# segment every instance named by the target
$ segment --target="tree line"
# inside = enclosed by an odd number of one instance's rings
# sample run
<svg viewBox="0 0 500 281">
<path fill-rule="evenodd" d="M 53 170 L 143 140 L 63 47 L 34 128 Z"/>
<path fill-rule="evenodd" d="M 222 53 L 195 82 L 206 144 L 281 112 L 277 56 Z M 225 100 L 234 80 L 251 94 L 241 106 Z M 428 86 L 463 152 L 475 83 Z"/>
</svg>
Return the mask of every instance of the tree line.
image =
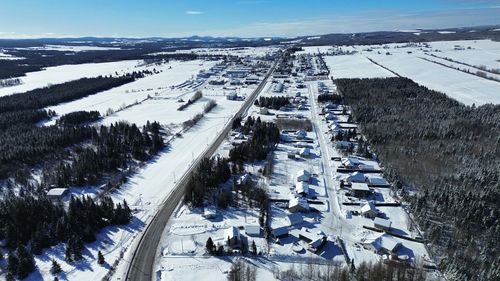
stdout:
<svg viewBox="0 0 500 281">
<path fill-rule="evenodd" d="M 287 106 L 291 104 L 290 102 L 290 98 L 286 96 L 280 96 L 264 97 L 260 96 L 258 100 L 255 100 L 254 104 L 261 107 L 264 107 L 277 110 L 284 106 Z"/>
<path fill-rule="evenodd" d="M 390 78 L 386 79 L 340 79 L 336 81 L 338 88 L 352 109 L 355 121 L 360 123 L 362 132 L 386 168 L 386 176 L 394 183 L 405 199 L 411 203 L 411 209 L 432 244 L 431 249 L 439 255 L 441 269 L 457 280 L 498 280 L 500 276 L 500 238 L 500 184 L 500 148 L 499 144 L 500 120 L 500 105 L 487 104 L 479 107 L 467 106 L 449 98 L 445 94 L 430 90 L 404 78 Z M 407 192 L 407 189 L 415 189 L 419 192 Z"/>
<path fill-rule="evenodd" d="M 123 225 L 128 223 L 132 217 L 131 210 L 125 201 L 115 205 L 109 196 L 97 201 L 89 197 L 72 198 L 67 209 L 64 209 L 62 205 L 55 204 L 42 194 L 33 195 L 17 196 L 11 193 L 0 200 L 0 239 L 5 239 L 6 247 L 11 250 L 17 249 L 16 252 L 10 252 L 8 259 L 8 270 L 11 275 L 24 278 L 35 269 L 33 255 L 42 255 L 42 250 L 63 242 L 67 243 L 65 258 L 69 262 L 81 259 L 84 243 L 89 243 L 96 240 L 96 235 L 102 228 L 112 225 Z"/>
<path fill-rule="evenodd" d="M 258 160 L 264 160 L 269 152 L 274 148 L 275 144 L 279 142 L 280 136 L 280 132 L 276 124 L 271 122 L 262 122 L 259 116 L 257 119 L 252 117 L 248 117 L 245 123 L 239 127 L 242 133 L 247 134 L 251 134 L 248 141 L 237 144 L 231 149 L 229 153 L 231 161 L 238 163 L 239 162 Z M 233 124 L 233 127 L 238 127 L 238 124 Z"/>
</svg>

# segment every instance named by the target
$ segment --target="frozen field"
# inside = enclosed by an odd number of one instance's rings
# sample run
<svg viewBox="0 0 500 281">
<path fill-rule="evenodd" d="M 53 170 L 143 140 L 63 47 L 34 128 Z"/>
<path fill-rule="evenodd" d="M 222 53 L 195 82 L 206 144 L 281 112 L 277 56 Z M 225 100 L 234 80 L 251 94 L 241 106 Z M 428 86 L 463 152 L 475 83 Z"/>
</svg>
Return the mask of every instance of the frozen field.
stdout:
<svg viewBox="0 0 500 281">
<path fill-rule="evenodd" d="M 193 53 L 201 55 L 227 55 L 243 57 L 251 56 L 255 57 L 262 56 L 275 52 L 280 48 L 276 47 L 242 47 L 240 48 L 200 48 L 185 50 L 179 50 L 171 52 L 167 51 L 165 52 L 155 53 L 155 55 L 162 54 L 187 53 Z"/>
<path fill-rule="evenodd" d="M 162 72 L 138 80 L 112 89 L 71 102 L 62 104 L 48 108 L 55 111 L 60 115 L 79 110 L 97 110 L 103 115 L 110 109 L 116 111 L 126 106 L 143 100 L 149 96 L 154 97 L 158 95 L 175 98 L 180 96 L 187 95 L 186 101 L 194 91 L 187 90 L 171 91 L 169 87 L 179 84 L 191 78 L 200 70 L 209 68 L 217 62 L 205 62 L 197 60 L 185 62 L 175 61 L 158 66 L 153 66 L 158 70 L 162 70 Z"/>
<path fill-rule="evenodd" d="M 410 44 L 405 43 L 367 46 L 338 46 L 342 51 L 357 51 L 355 55 L 325 56 L 325 60 L 332 71 L 331 75 L 335 78 L 351 78 L 388 77 L 393 76 L 386 70 L 370 62 L 365 58 L 370 58 L 383 66 L 428 88 L 442 92 L 455 99 L 467 105 L 480 105 L 488 103 L 500 104 L 500 82 L 490 80 L 428 61 L 421 58 L 428 59 L 475 73 L 479 69 L 433 57 L 426 54 L 430 54 L 444 58 L 448 58 L 475 66 L 484 66 L 488 69 L 500 69 L 500 42 L 494 42 L 490 40 L 469 41 L 450 41 Z M 317 53 L 318 47 L 308 47 L 305 52 Z M 332 52 L 332 48 L 320 47 L 322 52 Z M 500 78 L 498 74 L 487 73 L 487 75 L 496 78 Z"/>
<path fill-rule="evenodd" d="M 38 88 L 44 87 L 50 84 L 58 84 L 86 77 L 96 77 L 100 75 L 115 75 L 115 71 L 121 74 L 133 71 L 139 69 L 135 67 L 142 61 L 134 60 L 130 60 L 124 61 L 102 63 L 95 63 L 72 65 L 66 65 L 50 67 L 40 71 L 27 73 L 26 76 L 17 77 L 22 80 L 22 84 L 10 87 L 0 88 L 0 96 L 10 95 L 11 94 L 24 92 Z"/>
<path fill-rule="evenodd" d="M 335 79 L 340 78 L 379 78 L 392 77 L 396 76 L 389 71 L 379 66 L 374 64 L 370 61 L 364 55 L 354 54 L 356 55 L 344 56 L 326 56 L 325 61 L 330 70 L 330 75 L 334 77 Z"/>
</svg>

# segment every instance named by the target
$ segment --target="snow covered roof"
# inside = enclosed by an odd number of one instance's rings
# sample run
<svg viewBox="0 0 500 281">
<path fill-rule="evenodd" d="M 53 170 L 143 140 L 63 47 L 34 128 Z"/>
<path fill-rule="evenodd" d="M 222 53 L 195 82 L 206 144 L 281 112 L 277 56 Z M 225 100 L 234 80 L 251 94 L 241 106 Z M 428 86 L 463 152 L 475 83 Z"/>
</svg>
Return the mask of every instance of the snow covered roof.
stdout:
<svg viewBox="0 0 500 281">
<path fill-rule="evenodd" d="M 307 134 L 304 130 L 299 130 L 295 133 L 298 139 L 299 138 L 304 138 L 308 135 Z"/>
<path fill-rule="evenodd" d="M 261 230 L 261 229 L 260 225 L 256 224 L 257 225 L 246 225 L 245 228 L 245 233 L 250 236 L 260 236 Z"/>
<path fill-rule="evenodd" d="M 373 222 L 373 223 L 375 227 L 380 226 L 383 228 L 390 229 L 391 225 L 392 224 L 390 220 L 377 217 L 376 217 Z"/>
<path fill-rule="evenodd" d="M 211 206 L 208 206 L 204 208 L 204 212 L 203 216 L 206 218 L 214 218 L 216 216 L 217 212 L 215 207 Z"/>
<path fill-rule="evenodd" d="M 310 148 L 306 148 L 308 147 L 300 149 L 300 155 L 310 155 L 311 151 Z"/>
<path fill-rule="evenodd" d="M 377 239 L 372 243 L 377 250 L 381 249 L 390 252 L 394 252 L 396 251 L 398 247 L 402 245 L 402 243 L 398 241 L 394 238 L 391 236 L 384 234 Z"/>
<path fill-rule="evenodd" d="M 232 226 L 227 229 L 226 228 L 225 234 L 225 238 L 233 239 L 234 238 L 239 240 L 240 238 L 240 232 L 238 228 L 233 226 Z"/>
<path fill-rule="evenodd" d="M 384 178 L 380 177 L 368 177 L 368 182 L 369 184 L 380 185 L 387 185 L 388 183 Z"/>
<path fill-rule="evenodd" d="M 306 170 L 301 170 L 297 172 L 296 176 L 296 180 L 299 181 L 309 181 L 311 174 Z"/>
<path fill-rule="evenodd" d="M 366 177 L 363 173 L 359 172 L 355 172 L 348 176 L 347 180 L 350 182 L 365 182 L 366 178 Z"/>
<path fill-rule="evenodd" d="M 274 228 L 272 231 L 272 235 L 276 237 L 281 236 L 287 234 L 288 234 L 289 231 L 287 226 L 283 226 L 283 227 Z"/>
<path fill-rule="evenodd" d="M 49 190 L 46 195 L 50 197 L 57 197 L 64 196 L 68 190 L 67 188 L 53 188 Z"/>
<path fill-rule="evenodd" d="M 300 236 L 306 239 L 310 246 L 317 247 L 320 245 L 325 237 L 323 234 L 321 234 L 310 232 L 308 228 L 304 227 L 303 226 L 300 230 L 299 234 L 299 238 Z M 318 244 L 317 245 L 319 239 L 320 243 Z"/>
<path fill-rule="evenodd" d="M 298 208 L 306 210 L 309 210 L 309 206 L 308 201 L 303 198 L 297 197 L 293 197 L 289 199 L 289 204 L 288 208 L 291 209 Z"/>
<path fill-rule="evenodd" d="M 303 193 L 308 194 L 309 192 L 309 188 L 308 183 L 300 181 L 299 181 L 295 183 L 296 191 L 298 194 L 302 194 Z"/>
<path fill-rule="evenodd" d="M 366 183 L 354 182 L 352 182 L 351 185 L 351 189 L 354 191 L 364 191 L 369 192 L 370 190 L 370 189 Z"/>
<path fill-rule="evenodd" d="M 299 213 L 295 213 L 288 215 L 287 218 L 288 221 L 290 226 L 292 226 L 303 222 L 303 218 L 301 214 Z"/>
<path fill-rule="evenodd" d="M 368 202 L 361 207 L 361 212 L 362 214 L 366 213 L 371 212 L 377 213 L 377 211 L 373 203 L 372 202 Z"/>
</svg>

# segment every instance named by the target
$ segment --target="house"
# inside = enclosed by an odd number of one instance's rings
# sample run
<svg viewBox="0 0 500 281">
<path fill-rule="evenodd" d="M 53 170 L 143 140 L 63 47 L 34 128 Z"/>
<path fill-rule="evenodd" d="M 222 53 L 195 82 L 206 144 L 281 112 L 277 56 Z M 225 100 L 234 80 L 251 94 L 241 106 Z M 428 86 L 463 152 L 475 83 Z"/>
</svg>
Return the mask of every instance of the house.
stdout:
<svg viewBox="0 0 500 281">
<path fill-rule="evenodd" d="M 299 213 L 294 213 L 287 216 L 287 220 L 289 224 L 289 226 L 292 226 L 297 225 L 303 222 L 303 216 Z"/>
<path fill-rule="evenodd" d="M 261 107 L 259 111 L 260 114 L 265 115 L 269 114 L 269 112 L 268 108 L 264 107 Z"/>
<path fill-rule="evenodd" d="M 251 182 L 251 175 L 248 173 L 244 173 L 246 174 L 241 175 L 237 181 L 238 186 L 239 185 L 243 185 L 248 183 Z"/>
<path fill-rule="evenodd" d="M 252 75 L 248 76 L 245 80 L 245 84 L 249 85 L 250 84 L 258 84 L 260 80 L 259 79 L 256 75 Z"/>
<path fill-rule="evenodd" d="M 234 137 L 234 139 L 241 140 L 245 139 L 245 136 L 241 133 L 237 133 Z"/>
<path fill-rule="evenodd" d="M 380 254 L 396 255 L 397 250 L 402 246 L 402 243 L 398 241 L 394 238 L 393 237 L 386 234 L 382 234 L 384 235 L 380 235 L 378 238 L 372 239 L 368 239 L 363 242 L 365 248 L 372 250 Z"/>
<path fill-rule="evenodd" d="M 288 159 L 297 159 L 295 152 L 287 152 L 287 155 Z"/>
<path fill-rule="evenodd" d="M 308 212 L 309 210 L 309 205 L 306 199 L 299 197 L 291 197 L 289 200 L 288 210 L 293 213 L 298 212 Z"/>
<path fill-rule="evenodd" d="M 325 114 L 325 119 L 328 120 L 335 120 L 336 118 L 336 116 L 332 113 L 328 112 L 330 113 Z"/>
<path fill-rule="evenodd" d="M 65 188 L 53 188 L 49 190 L 46 195 L 48 199 L 53 200 L 60 200 L 64 198 L 69 192 L 69 189 Z"/>
<path fill-rule="evenodd" d="M 349 141 L 337 141 L 336 144 L 335 143 L 337 149 L 345 149 L 349 148 L 352 145 L 354 145 Z"/>
<path fill-rule="evenodd" d="M 347 177 L 347 181 L 350 182 L 361 183 L 365 183 L 366 181 L 366 177 L 363 173 L 359 172 L 355 172 L 353 173 Z"/>
<path fill-rule="evenodd" d="M 320 233 L 314 233 L 310 232 L 307 228 L 304 227 L 300 229 L 299 235 L 299 239 L 300 239 L 308 243 L 309 249 L 313 251 L 313 252 L 317 252 L 326 242 L 327 238 L 324 234 Z"/>
<path fill-rule="evenodd" d="M 240 238 L 240 232 L 238 228 L 234 226 L 230 226 L 225 232 L 225 239 L 227 239 L 228 245 L 231 246 L 236 246 L 239 244 Z"/>
<path fill-rule="evenodd" d="M 325 106 L 324 108 L 329 109 L 335 109 L 337 108 L 336 104 L 332 103 L 333 102 L 328 102 Z"/>
<path fill-rule="evenodd" d="M 297 139 L 305 139 L 307 137 L 307 133 L 303 130 L 298 130 L 295 134 Z"/>
<path fill-rule="evenodd" d="M 216 208 L 212 206 L 208 206 L 204 208 L 204 210 L 203 217 L 207 219 L 214 219 L 216 217 L 217 213 Z"/>
<path fill-rule="evenodd" d="M 275 239 L 283 238 L 288 236 L 289 234 L 289 230 L 287 226 L 285 226 L 281 227 L 273 228 L 271 232 L 272 237 Z"/>
<path fill-rule="evenodd" d="M 272 91 L 276 93 L 280 93 L 283 92 L 284 88 L 284 87 L 283 83 L 278 83 L 276 84 L 275 84 Z"/>
<path fill-rule="evenodd" d="M 246 235 L 255 237 L 259 237 L 261 234 L 261 229 L 260 225 L 256 224 L 252 225 L 246 225 L 245 227 L 245 231 Z"/>
<path fill-rule="evenodd" d="M 298 182 L 302 181 L 305 182 L 309 182 L 311 175 L 311 173 L 304 169 L 299 171 L 298 171 L 296 175 L 296 181 Z"/>
<path fill-rule="evenodd" d="M 345 158 L 342 158 L 341 162 L 344 167 L 351 169 L 357 168 L 360 163 L 361 163 L 359 159 L 354 157 L 349 157 Z"/>
<path fill-rule="evenodd" d="M 236 92 L 232 92 L 230 94 L 229 92 L 226 96 L 226 99 L 229 100 L 237 100 L 238 98 L 238 97 Z"/>
<path fill-rule="evenodd" d="M 374 218 L 379 213 L 372 202 L 368 202 L 361 206 L 360 214 L 364 216 L 370 218 Z"/>
<path fill-rule="evenodd" d="M 308 107 L 306 105 L 302 104 L 298 106 L 297 109 L 300 110 L 308 110 Z"/>
<path fill-rule="evenodd" d="M 307 158 L 311 156 L 311 152 L 310 148 L 302 148 L 301 150 L 300 148 L 299 155 L 302 157 Z"/>
<path fill-rule="evenodd" d="M 392 224 L 390 220 L 377 217 L 376 217 L 373 222 L 374 227 L 385 231 L 389 231 L 391 227 L 391 223 Z"/>
<path fill-rule="evenodd" d="M 297 182 L 296 181 L 295 187 L 296 193 L 303 196 L 308 196 L 309 192 L 309 188 L 308 183 L 301 181 Z"/>
<path fill-rule="evenodd" d="M 352 195 L 359 198 L 368 197 L 372 192 L 366 183 L 352 182 L 351 185 L 351 191 Z"/>
</svg>

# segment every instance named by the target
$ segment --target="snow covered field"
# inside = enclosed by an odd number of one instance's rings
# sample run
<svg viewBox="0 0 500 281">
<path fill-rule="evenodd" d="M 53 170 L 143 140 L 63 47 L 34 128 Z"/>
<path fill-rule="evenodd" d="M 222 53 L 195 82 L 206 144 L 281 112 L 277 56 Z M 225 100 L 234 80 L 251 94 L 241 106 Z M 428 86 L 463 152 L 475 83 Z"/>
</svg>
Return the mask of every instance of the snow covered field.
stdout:
<svg viewBox="0 0 500 281">
<path fill-rule="evenodd" d="M 19 93 L 47 86 L 50 84 L 58 84 L 86 77 L 96 77 L 102 75 L 115 75 L 115 72 L 122 74 L 137 70 L 139 69 L 135 67 L 142 61 L 138 60 L 130 60 L 126 61 L 122 61 L 102 63 L 93 63 L 73 65 L 66 65 L 50 67 L 40 71 L 26 73 L 26 76 L 17 77 L 22 81 L 22 84 L 10 87 L 0 88 L 0 96 L 11 95 L 9 94 Z"/>
<path fill-rule="evenodd" d="M 16 48 L 14 49 L 23 50 L 36 50 L 57 51 L 69 51 L 73 52 L 92 51 L 118 50 L 120 50 L 123 48 L 115 47 L 106 47 L 96 46 L 74 45 L 53 45 L 47 44 L 49 45 L 45 45 L 42 47 L 34 47 L 20 48 Z"/>
<path fill-rule="evenodd" d="M 325 60 L 332 71 L 331 75 L 335 78 L 354 78 L 387 77 L 393 76 L 387 71 L 376 65 L 372 65 L 366 58 L 370 58 L 381 65 L 428 88 L 442 92 L 455 99 L 467 105 L 480 105 L 488 103 L 500 104 L 500 82 L 490 80 L 424 60 L 424 58 L 462 69 L 467 69 L 474 74 L 478 69 L 432 57 L 425 53 L 448 58 L 475 66 L 484 66 L 488 69 L 500 69 L 500 43 L 489 40 L 471 40 L 469 41 L 449 41 L 412 44 L 406 43 L 364 46 L 338 46 L 344 51 L 356 51 L 355 55 L 325 56 Z M 311 53 L 317 53 L 318 47 L 307 47 L 304 52 Z M 321 52 L 331 53 L 334 49 L 330 47 L 320 47 Z M 498 74 L 487 73 L 488 76 L 499 78 Z"/>
<path fill-rule="evenodd" d="M 226 55 L 244 57 L 250 56 L 255 57 L 264 56 L 275 52 L 280 48 L 276 47 L 243 47 L 239 48 L 200 48 L 185 50 L 177 50 L 172 52 L 170 51 L 155 53 L 151 55 L 165 54 L 188 53 L 194 53 L 200 55 Z"/>
<path fill-rule="evenodd" d="M 389 71 L 379 66 L 374 64 L 370 61 L 364 55 L 354 54 L 356 55 L 342 56 L 326 56 L 325 61 L 330 70 L 330 75 L 334 77 L 335 79 L 340 78 L 375 78 L 394 77 L 395 75 Z"/>
<path fill-rule="evenodd" d="M 158 66 L 150 66 L 151 69 L 154 68 L 163 72 L 155 74 L 115 88 L 71 102 L 62 104 L 48 108 L 55 111 L 60 115 L 79 110 L 97 110 L 104 116 L 109 109 L 116 111 L 124 107 L 143 100 L 149 96 L 154 97 L 159 96 L 172 98 L 174 103 L 178 97 L 187 96 L 186 101 L 194 92 L 192 89 L 178 90 L 171 91 L 170 87 L 181 83 L 190 79 L 202 69 L 208 69 L 217 62 L 205 62 L 197 60 L 184 62 L 178 61 L 174 61 Z"/>
</svg>

